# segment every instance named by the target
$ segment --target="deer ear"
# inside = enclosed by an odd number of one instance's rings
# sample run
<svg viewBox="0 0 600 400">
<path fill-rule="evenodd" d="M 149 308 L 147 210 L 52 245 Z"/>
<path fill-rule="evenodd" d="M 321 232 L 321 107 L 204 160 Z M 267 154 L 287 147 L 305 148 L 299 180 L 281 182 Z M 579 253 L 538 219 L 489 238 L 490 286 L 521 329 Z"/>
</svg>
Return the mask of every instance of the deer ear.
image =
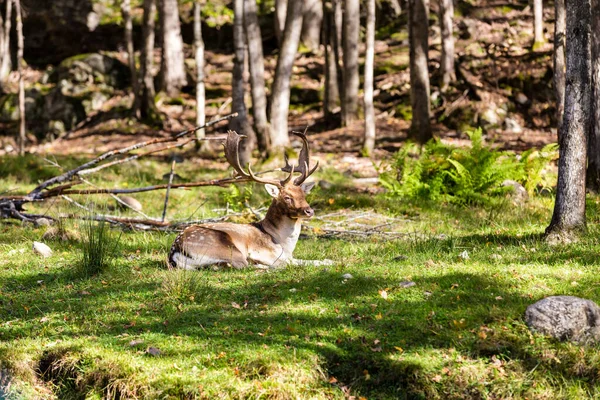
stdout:
<svg viewBox="0 0 600 400">
<path fill-rule="evenodd" d="M 315 185 L 315 182 L 310 182 L 306 183 L 303 183 L 301 186 L 302 190 L 307 194 L 312 190 Z"/>
<path fill-rule="evenodd" d="M 279 196 L 279 192 L 280 192 L 278 187 L 274 185 L 270 184 L 265 184 L 265 188 L 271 197 L 276 198 Z"/>
</svg>

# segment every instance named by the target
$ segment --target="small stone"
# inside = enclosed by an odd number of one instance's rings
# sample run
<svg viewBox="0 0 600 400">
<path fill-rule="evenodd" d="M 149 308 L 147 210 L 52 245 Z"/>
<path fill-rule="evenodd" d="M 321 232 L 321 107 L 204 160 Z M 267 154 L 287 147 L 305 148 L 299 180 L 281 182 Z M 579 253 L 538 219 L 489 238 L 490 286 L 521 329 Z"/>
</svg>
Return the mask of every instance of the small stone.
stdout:
<svg viewBox="0 0 600 400">
<path fill-rule="evenodd" d="M 525 314 L 525 321 L 529 328 L 533 331 L 551 336 L 559 340 L 565 340 L 585 344 L 592 344 L 600 341 L 600 307 L 593 301 L 572 296 L 550 296 L 535 303 L 527 307 Z"/>
<path fill-rule="evenodd" d="M 520 133 L 524 132 L 522 127 L 515 119 L 511 118 L 506 118 L 504 121 L 505 129 L 510 132 L 513 133 Z"/>
<path fill-rule="evenodd" d="M 512 195 L 518 206 L 529 199 L 529 195 L 526 189 L 519 182 L 512 180 L 506 180 L 502 182 L 501 186 L 506 187 L 513 187 Z"/>
<path fill-rule="evenodd" d="M 464 260 L 469 260 L 470 258 L 469 254 L 468 253 L 466 249 L 464 252 L 463 250 L 463 252 L 459 254 L 459 258 L 463 259 Z"/>
<path fill-rule="evenodd" d="M 128 344 L 130 347 L 134 347 L 144 343 L 144 340 L 140 339 L 133 339 L 135 340 L 131 340 Z"/>
<path fill-rule="evenodd" d="M 136 199 L 130 196 L 121 196 L 118 198 L 122 201 L 118 202 L 118 206 L 123 209 L 130 208 L 136 211 L 142 211 L 143 208 L 141 203 Z M 123 205 L 124 202 L 127 206 Z"/>
<path fill-rule="evenodd" d="M 154 356 L 159 356 L 161 355 L 161 351 L 158 348 L 154 347 L 148 347 L 147 351 L 146 352 L 151 355 Z"/>
<path fill-rule="evenodd" d="M 330 182 L 325 180 L 320 180 L 318 186 L 319 184 L 319 187 L 325 190 L 328 190 L 332 188 L 333 186 L 334 185 Z"/>
<path fill-rule="evenodd" d="M 393 261 L 404 261 L 408 259 L 408 256 L 404 255 L 400 255 L 395 257 L 394 256 Z"/>
<path fill-rule="evenodd" d="M 34 223 L 35 226 L 38 227 L 45 226 L 49 226 L 53 223 L 52 222 L 50 219 L 41 217 L 43 218 L 37 218 Z"/>
<path fill-rule="evenodd" d="M 417 285 L 416 284 L 416 283 L 412 281 L 402 281 L 404 282 L 400 282 L 399 287 L 405 289 L 405 288 L 409 288 Z"/>
<path fill-rule="evenodd" d="M 49 246 L 43 243 L 34 241 L 33 244 L 33 251 L 38 254 L 45 258 L 49 257 L 52 255 L 52 251 Z"/>
<path fill-rule="evenodd" d="M 529 101 L 528 97 L 524 94 L 521 92 L 520 92 L 516 94 L 515 99 L 515 100 L 518 104 L 523 105 L 527 104 Z"/>
<path fill-rule="evenodd" d="M 296 288 L 292 288 L 288 290 L 292 293 L 298 292 L 297 291 L 297 289 Z"/>
<path fill-rule="evenodd" d="M 349 273 L 345 273 L 347 274 L 342 275 L 342 278 L 346 280 L 351 279 L 354 277 Z"/>
</svg>

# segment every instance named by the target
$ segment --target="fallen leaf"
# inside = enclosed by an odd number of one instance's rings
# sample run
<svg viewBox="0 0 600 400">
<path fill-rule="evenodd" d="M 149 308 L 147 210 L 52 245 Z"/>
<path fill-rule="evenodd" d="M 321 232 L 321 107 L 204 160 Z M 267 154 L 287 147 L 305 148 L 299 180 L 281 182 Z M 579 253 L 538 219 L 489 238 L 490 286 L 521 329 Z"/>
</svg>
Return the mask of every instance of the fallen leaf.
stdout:
<svg viewBox="0 0 600 400">
<path fill-rule="evenodd" d="M 382 352 L 382 347 L 380 346 L 376 346 L 378 347 L 372 347 L 371 350 L 373 352 Z"/>
<path fill-rule="evenodd" d="M 402 348 L 398 346 L 394 346 L 394 347 L 397 351 L 401 353 L 404 352 L 403 348 Z"/>
<path fill-rule="evenodd" d="M 435 375 L 432 379 L 434 382 L 439 383 L 442 379 L 441 375 Z"/>
<path fill-rule="evenodd" d="M 381 320 L 383 318 L 381 313 L 378 313 L 375 317 L 376 320 Z"/>
<path fill-rule="evenodd" d="M 241 309 L 241 307 L 238 303 L 234 302 L 233 303 L 232 301 L 231 306 L 236 309 Z"/>
<path fill-rule="evenodd" d="M 334 384 L 338 382 L 338 380 L 334 377 L 333 376 L 329 378 L 329 382 L 330 384 Z"/>
<path fill-rule="evenodd" d="M 384 299 L 387 299 L 388 298 L 388 294 L 387 294 L 386 290 L 380 290 L 379 292 L 380 296 Z"/>
<path fill-rule="evenodd" d="M 144 340 L 138 339 L 133 339 L 135 340 L 131 340 L 128 344 L 130 347 L 134 347 L 144 343 Z"/>
</svg>

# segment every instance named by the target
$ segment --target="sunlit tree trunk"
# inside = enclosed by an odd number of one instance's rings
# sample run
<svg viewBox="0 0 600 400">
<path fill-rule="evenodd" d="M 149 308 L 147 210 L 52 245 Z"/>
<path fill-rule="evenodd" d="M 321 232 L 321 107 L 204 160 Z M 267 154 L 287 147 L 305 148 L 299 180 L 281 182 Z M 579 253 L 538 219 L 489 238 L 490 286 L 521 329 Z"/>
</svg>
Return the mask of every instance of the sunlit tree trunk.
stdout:
<svg viewBox="0 0 600 400">
<path fill-rule="evenodd" d="M 275 0 L 275 33 L 277 41 L 281 46 L 287 13 L 287 8 L 288 0 Z"/>
<path fill-rule="evenodd" d="M 565 89 L 565 35 L 566 31 L 565 0 L 555 0 L 555 21 L 554 44 L 554 88 L 556 96 L 558 131 L 559 132 L 563 121 Z"/>
<path fill-rule="evenodd" d="M 0 34 L 2 37 L 2 47 L 0 47 L 0 81 L 3 81 L 8 75 L 12 67 L 10 49 L 10 34 L 12 22 L 12 0 L 5 0 L 5 16 L 4 21 L 3 30 Z"/>
<path fill-rule="evenodd" d="M 304 0 L 304 7 L 303 24 L 301 36 L 301 41 L 310 51 L 316 51 L 319 49 L 323 15 L 322 0 Z"/>
<path fill-rule="evenodd" d="M 366 46 L 364 72 L 364 101 L 365 123 L 365 137 L 363 146 L 363 150 L 366 155 L 370 155 L 374 149 L 376 133 L 376 125 L 373 100 L 374 57 L 375 35 L 375 0 L 366 0 L 367 11 L 366 26 Z"/>
<path fill-rule="evenodd" d="M 566 68 L 565 113 L 559 141 L 560 156 L 558 166 L 558 179 L 554 211 L 551 222 L 546 230 L 547 238 L 550 242 L 569 242 L 575 239 L 578 233 L 585 229 L 586 165 L 587 138 L 590 131 L 592 114 L 590 42 L 591 6 L 589 0 L 566 0 L 566 41 L 568 45 L 566 49 Z"/>
<path fill-rule="evenodd" d="M 533 49 L 536 49 L 545 42 L 543 31 L 543 7 L 542 0 L 533 0 L 534 16 L 534 42 Z"/>
<path fill-rule="evenodd" d="M 252 111 L 258 144 L 258 148 L 261 154 L 266 154 L 269 150 L 270 146 L 269 125 L 267 117 L 267 100 L 265 88 L 264 67 L 264 59 L 261 32 L 257 15 L 257 9 L 256 0 L 244 0 L 244 24 L 248 45 L 249 66 L 252 101 Z"/>
<path fill-rule="evenodd" d="M 423 144 L 432 138 L 432 134 L 430 122 L 430 85 L 428 69 L 428 28 L 429 0 L 408 0 L 408 4 L 409 20 L 408 24 L 409 30 L 409 48 L 411 93 L 412 121 L 410 132 L 411 137 L 418 142 Z"/>
<path fill-rule="evenodd" d="M 335 50 L 333 45 L 336 41 L 336 35 L 333 9 L 331 1 L 323 0 L 323 28 L 324 56 L 325 60 L 324 67 L 325 84 L 324 91 L 324 102 L 323 107 L 325 120 L 329 121 L 333 112 L 339 101 L 339 95 L 336 56 L 334 52 Z"/>
<path fill-rule="evenodd" d="M 160 120 L 160 116 L 155 103 L 155 92 L 153 75 L 152 73 L 154 65 L 153 59 L 154 55 L 155 31 L 156 7 L 155 0 L 144 0 L 143 6 L 144 10 L 142 34 L 143 38 L 143 42 L 140 58 L 140 78 L 139 96 L 136 96 L 134 108 L 134 115 L 141 120 L 148 120 L 154 122 Z"/>
<path fill-rule="evenodd" d="M 19 92 L 18 96 L 19 112 L 19 151 L 20 155 L 25 155 L 26 135 L 26 130 L 25 97 L 23 73 L 23 55 L 24 47 L 23 26 L 20 0 L 14 0 L 16 21 L 17 43 L 17 67 L 19 83 Z"/>
<path fill-rule="evenodd" d="M 162 39 L 161 76 L 161 89 L 165 91 L 169 97 L 173 97 L 178 95 L 182 87 L 187 85 L 184 60 L 183 45 L 179 16 L 178 0 L 159 0 L 161 5 L 160 11 L 160 15 Z"/>
<path fill-rule="evenodd" d="M 343 91 L 344 91 L 342 107 L 342 125 L 347 126 L 357 118 L 359 81 L 358 62 L 358 46 L 360 25 L 359 0 L 345 0 L 344 18 L 343 27 L 343 47 L 344 81 Z"/>
<path fill-rule="evenodd" d="M 245 103 L 244 78 L 244 69 L 246 48 L 245 48 L 244 25 L 243 21 L 244 7 L 244 0 L 233 0 L 234 14 L 234 25 L 233 32 L 234 54 L 234 62 L 232 74 L 232 111 L 237 112 L 238 116 L 230 120 L 229 128 L 242 135 L 246 135 L 248 137 L 241 142 L 239 156 L 242 165 L 246 165 L 250 161 L 251 153 L 256 144 L 256 137 L 251 127 L 248 122 Z"/>
<path fill-rule="evenodd" d="M 600 0 L 592 0 L 591 5 L 592 15 L 591 30 L 594 34 L 591 35 L 591 58 L 592 80 L 591 91 L 592 89 L 592 121 L 588 147 L 587 188 L 596 193 L 600 192 Z"/>
<path fill-rule="evenodd" d="M 271 140 L 272 152 L 276 154 L 281 153 L 284 148 L 289 145 L 288 124 L 288 118 L 290 99 L 290 90 L 292 70 L 299 43 L 302 24 L 303 1 L 291 1 L 287 11 L 287 16 L 279 56 L 277 60 L 277 64 L 272 89 L 270 113 L 271 127 Z"/>
<path fill-rule="evenodd" d="M 336 72 L 338 87 L 338 92 L 341 106 L 343 107 L 344 103 L 344 97 L 345 93 L 344 86 L 344 71 L 343 64 L 342 41 L 343 12 L 342 5 L 342 0 L 331 0 L 333 8 L 332 25 L 332 49 L 336 68 Z"/>
<path fill-rule="evenodd" d="M 194 42 L 196 71 L 196 126 L 201 126 L 205 124 L 205 94 L 204 71 L 204 43 L 202 35 L 201 22 L 201 2 L 197 0 L 194 3 Z M 205 137 L 205 133 L 204 129 L 201 129 L 196 132 L 196 138 L 201 141 Z M 197 147 L 200 147 L 199 141 Z"/>
<path fill-rule="evenodd" d="M 131 7 L 130 0 L 123 0 L 121 6 L 122 15 L 124 24 L 125 41 L 128 55 L 128 63 L 130 71 L 133 92 L 135 95 L 138 91 L 137 87 L 138 85 L 138 81 L 136 67 L 135 55 L 133 39 L 133 26 L 131 14 Z"/>
<path fill-rule="evenodd" d="M 389 1 L 393 14 L 394 17 L 399 17 L 401 14 L 402 8 L 399 0 L 389 0 Z"/>
<path fill-rule="evenodd" d="M 453 17 L 454 13 L 453 0 L 439 0 L 439 7 L 441 35 L 442 44 L 440 65 L 441 63 L 441 90 L 446 91 L 450 83 L 455 81 L 456 79 L 454 63 L 454 48 L 453 25 Z"/>
</svg>

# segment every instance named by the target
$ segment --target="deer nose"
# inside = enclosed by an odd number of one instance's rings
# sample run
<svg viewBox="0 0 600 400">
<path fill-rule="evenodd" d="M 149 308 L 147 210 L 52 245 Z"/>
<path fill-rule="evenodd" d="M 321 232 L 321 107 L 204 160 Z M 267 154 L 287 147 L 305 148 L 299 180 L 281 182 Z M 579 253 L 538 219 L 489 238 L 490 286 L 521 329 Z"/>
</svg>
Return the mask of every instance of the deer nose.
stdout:
<svg viewBox="0 0 600 400">
<path fill-rule="evenodd" d="M 304 209 L 304 212 L 307 217 L 312 217 L 314 214 L 314 210 L 311 208 L 308 208 Z"/>
</svg>

